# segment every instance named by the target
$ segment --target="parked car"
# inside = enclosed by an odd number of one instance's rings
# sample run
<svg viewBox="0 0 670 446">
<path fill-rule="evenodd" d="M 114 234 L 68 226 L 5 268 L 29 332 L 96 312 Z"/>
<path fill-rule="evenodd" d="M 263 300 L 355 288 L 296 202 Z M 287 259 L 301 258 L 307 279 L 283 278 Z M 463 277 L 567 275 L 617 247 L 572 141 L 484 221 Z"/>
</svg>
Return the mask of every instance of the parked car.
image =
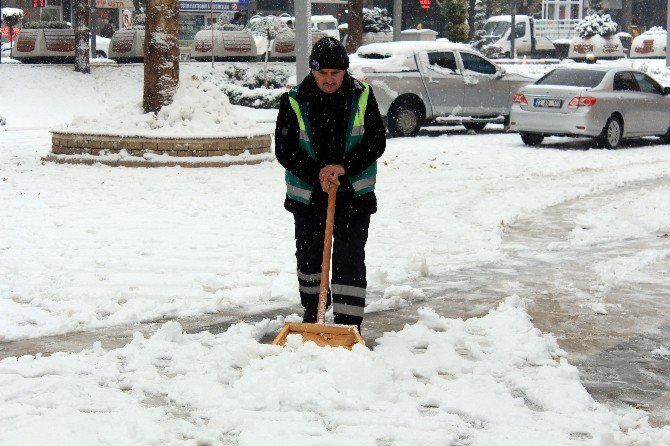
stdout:
<svg viewBox="0 0 670 446">
<path fill-rule="evenodd" d="M 594 137 L 599 147 L 616 148 L 624 137 L 659 135 L 665 142 L 670 142 L 670 87 L 664 87 L 646 74 L 626 67 L 590 66 L 585 67 L 562 67 L 552 70 L 533 84 L 523 87 L 514 95 L 510 121 L 510 128 L 519 132 L 524 143 L 533 146 L 541 144 L 546 135 Z"/>
<path fill-rule="evenodd" d="M 511 95 L 520 87 L 533 81 L 529 77 L 509 73 L 466 45 L 440 41 L 402 41 L 366 45 L 359 48 L 356 54 L 351 57 L 351 70 L 354 75 L 363 76 L 373 86 L 382 116 L 387 118 L 388 129 L 392 136 L 414 136 L 423 124 L 438 117 L 454 116 L 474 118 L 463 123 L 467 129 L 482 130 L 489 120 L 502 117 L 507 119 L 511 106 Z"/>
<path fill-rule="evenodd" d="M 97 34 L 96 39 L 96 58 L 107 58 L 109 54 L 109 47 L 111 40 L 110 38 L 103 37 Z M 92 58 L 93 56 L 91 53 L 90 55 Z"/>
</svg>

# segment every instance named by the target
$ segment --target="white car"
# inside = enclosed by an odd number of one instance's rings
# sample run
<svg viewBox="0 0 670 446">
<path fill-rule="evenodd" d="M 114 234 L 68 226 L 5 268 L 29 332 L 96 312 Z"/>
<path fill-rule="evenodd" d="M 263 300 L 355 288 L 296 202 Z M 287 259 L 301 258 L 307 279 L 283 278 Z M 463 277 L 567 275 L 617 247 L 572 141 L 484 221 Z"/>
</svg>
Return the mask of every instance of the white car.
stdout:
<svg viewBox="0 0 670 446">
<path fill-rule="evenodd" d="M 594 137 L 599 146 L 614 149 L 626 137 L 659 136 L 666 142 L 670 142 L 670 86 L 665 88 L 645 73 L 626 67 L 596 66 L 571 67 L 556 68 L 532 84 L 521 88 L 513 95 L 509 129 L 519 132 L 524 144 L 533 146 L 541 144 L 545 136 L 577 136 Z"/>
<path fill-rule="evenodd" d="M 108 58 L 109 52 L 109 46 L 112 39 L 96 35 L 96 58 Z M 93 57 L 92 52 L 90 57 Z"/>
</svg>

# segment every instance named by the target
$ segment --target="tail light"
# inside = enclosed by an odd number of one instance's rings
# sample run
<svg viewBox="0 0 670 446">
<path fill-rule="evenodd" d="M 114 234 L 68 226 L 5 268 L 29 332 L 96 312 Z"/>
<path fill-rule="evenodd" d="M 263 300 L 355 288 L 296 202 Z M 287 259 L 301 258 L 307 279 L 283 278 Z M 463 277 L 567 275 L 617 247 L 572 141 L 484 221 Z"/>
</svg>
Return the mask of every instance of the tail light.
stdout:
<svg viewBox="0 0 670 446">
<path fill-rule="evenodd" d="M 527 105 L 528 105 L 528 102 L 524 94 L 519 93 L 515 93 L 512 97 L 512 101 L 514 104 Z"/>
<path fill-rule="evenodd" d="M 594 105 L 596 102 L 596 98 L 590 97 L 584 97 L 578 96 L 580 97 L 575 97 L 571 99 L 567 107 L 570 108 L 586 107 L 590 107 Z"/>
</svg>

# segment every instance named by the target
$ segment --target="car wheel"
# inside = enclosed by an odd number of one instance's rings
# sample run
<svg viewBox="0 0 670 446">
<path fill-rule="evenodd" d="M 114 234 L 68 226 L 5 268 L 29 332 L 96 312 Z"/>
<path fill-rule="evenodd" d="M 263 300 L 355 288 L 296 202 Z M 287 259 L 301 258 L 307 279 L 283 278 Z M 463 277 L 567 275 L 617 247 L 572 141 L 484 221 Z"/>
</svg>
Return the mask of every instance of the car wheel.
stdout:
<svg viewBox="0 0 670 446">
<path fill-rule="evenodd" d="M 670 144 L 670 128 L 668 128 L 668 130 L 665 134 L 661 135 L 660 136 L 661 141 L 666 144 Z"/>
<path fill-rule="evenodd" d="M 105 58 L 107 57 L 104 51 L 98 50 L 96 52 L 96 58 Z"/>
<path fill-rule="evenodd" d="M 616 149 L 619 145 L 621 141 L 623 132 L 623 124 L 620 119 L 612 115 L 607 121 L 600 135 L 596 139 L 597 144 L 601 147 L 609 149 Z"/>
<path fill-rule="evenodd" d="M 423 118 L 421 112 L 414 107 L 408 104 L 401 103 L 393 106 L 389 112 L 388 121 L 388 125 L 390 134 L 397 137 L 402 136 L 406 137 L 416 135 L 420 129 Z"/>
<path fill-rule="evenodd" d="M 484 129 L 488 123 L 484 122 L 463 122 L 462 124 L 467 130 L 480 131 Z"/>
<path fill-rule="evenodd" d="M 520 132 L 521 139 L 525 145 L 532 146 L 537 146 L 541 144 L 544 138 L 544 135 L 538 133 Z"/>
</svg>

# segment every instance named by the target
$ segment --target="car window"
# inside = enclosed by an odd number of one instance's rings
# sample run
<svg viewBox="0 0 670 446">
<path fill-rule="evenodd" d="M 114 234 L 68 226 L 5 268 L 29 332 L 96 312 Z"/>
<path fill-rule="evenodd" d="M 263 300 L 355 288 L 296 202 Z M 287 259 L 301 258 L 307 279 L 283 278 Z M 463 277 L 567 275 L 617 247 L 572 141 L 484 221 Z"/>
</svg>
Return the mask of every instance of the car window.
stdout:
<svg viewBox="0 0 670 446">
<path fill-rule="evenodd" d="M 495 74 L 497 70 L 495 66 L 486 60 L 476 55 L 470 53 L 462 52 L 460 53 L 463 64 L 464 70 L 469 71 L 485 74 Z"/>
<path fill-rule="evenodd" d="M 430 67 L 440 72 L 445 72 L 449 74 L 457 73 L 457 67 L 454 52 L 428 52 L 428 60 Z"/>
<path fill-rule="evenodd" d="M 534 83 L 537 85 L 546 85 L 569 86 L 593 88 L 600 84 L 607 71 L 582 69 L 573 69 L 559 68 L 550 72 Z"/>
<path fill-rule="evenodd" d="M 516 32 L 515 33 L 515 38 L 520 38 L 525 36 L 526 32 L 526 23 L 524 22 L 519 22 L 521 23 L 516 23 L 515 28 Z"/>
<path fill-rule="evenodd" d="M 615 74 L 613 84 L 613 91 L 638 91 L 640 90 L 637 82 L 633 77 L 631 73 L 627 72 L 621 72 Z"/>
<path fill-rule="evenodd" d="M 661 95 L 663 93 L 663 89 L 658 83 L 648 76 L 642 73 L 633 73 L 633 74 L 639 85 L 641 92 L 657 94 Z"/>
</svg>

